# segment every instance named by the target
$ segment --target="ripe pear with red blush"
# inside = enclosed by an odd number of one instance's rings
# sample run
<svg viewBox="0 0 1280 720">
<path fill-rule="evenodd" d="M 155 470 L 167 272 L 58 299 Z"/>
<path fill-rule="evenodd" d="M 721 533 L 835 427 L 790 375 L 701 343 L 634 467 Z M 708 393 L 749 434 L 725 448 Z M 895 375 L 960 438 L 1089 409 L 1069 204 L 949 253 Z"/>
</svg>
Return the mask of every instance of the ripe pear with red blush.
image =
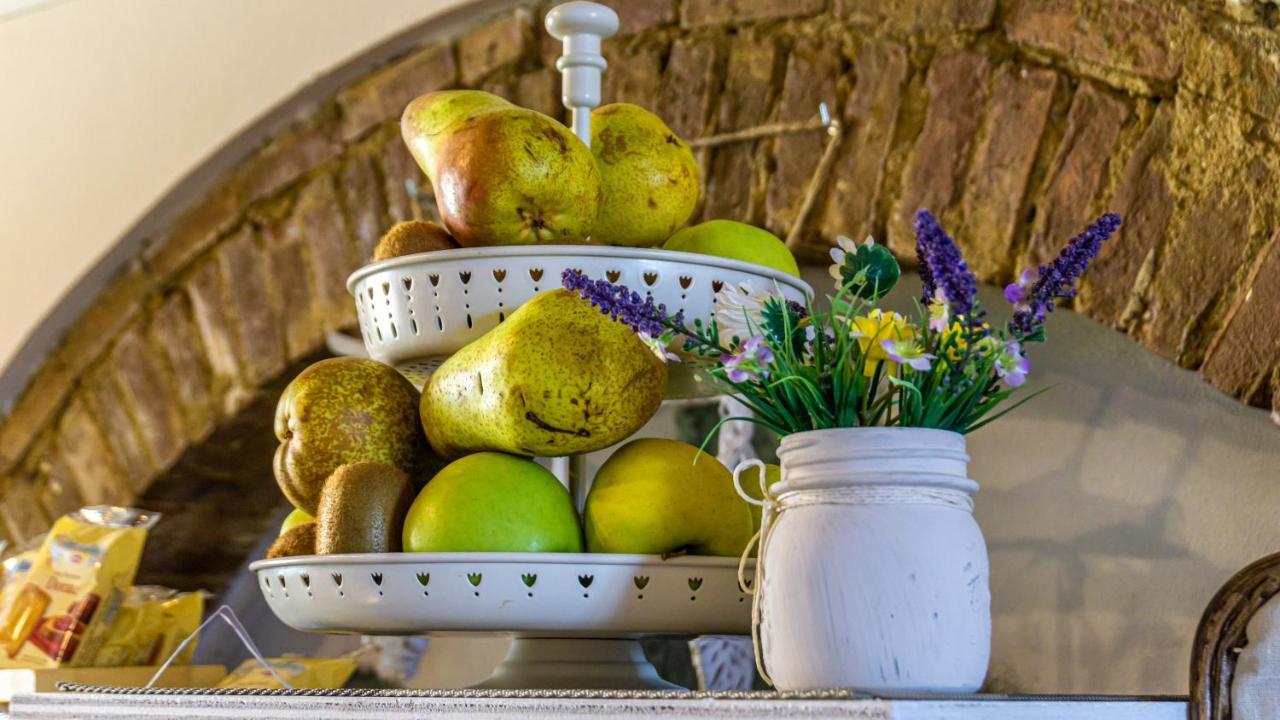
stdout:
<svg viewBox="0 0 1280 720">
<path fill-rule="evenodd" d="M 579 244 L 589 241 L 603 198 L 600 174 L 589 148 L 562 124 L 540 113 L 513 105 L 481 91 L 447 91 L 454 94 L 441 98 L 433 93 L 411 102 L 402 119 L 402 134 L 412 154 L 432 182 L 441 222 L 462 247 L 537 244 Z"/>
</svg>

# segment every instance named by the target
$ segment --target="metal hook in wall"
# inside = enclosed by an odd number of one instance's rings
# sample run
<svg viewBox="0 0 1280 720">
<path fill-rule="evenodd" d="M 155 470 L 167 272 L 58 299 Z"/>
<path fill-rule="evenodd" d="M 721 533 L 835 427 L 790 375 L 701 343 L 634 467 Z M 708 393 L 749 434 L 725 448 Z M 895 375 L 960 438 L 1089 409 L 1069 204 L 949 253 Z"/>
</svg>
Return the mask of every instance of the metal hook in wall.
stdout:
<svg viewBox="0 0 1280 720">
<path fill-rule="evenodd" d="M 829 139 L 804 195 L 796 217 L 786 238 L 786 245 L 793 250 L 799 245 L 803 231 L 834 164 L 838 149 L 843 139 L 843 126 L 839 119 L 833 116 L 826 102 L 819 104 L 817 117 L 802 121 L 773 123 L 722 134 L 713 135 L 688 141 L 691 147 L 697 149 L 822 129 L 827 131 Z"/>
</svg>

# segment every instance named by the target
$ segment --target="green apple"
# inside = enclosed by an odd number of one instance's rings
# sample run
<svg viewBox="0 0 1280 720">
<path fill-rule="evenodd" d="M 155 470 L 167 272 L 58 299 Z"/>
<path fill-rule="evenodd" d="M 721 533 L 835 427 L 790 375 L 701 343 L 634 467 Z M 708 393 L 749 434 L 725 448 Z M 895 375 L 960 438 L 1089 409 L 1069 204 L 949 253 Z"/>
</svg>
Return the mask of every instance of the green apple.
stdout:
<svg viewBox="0 0 1280 720">
<path fill-rule="evenodd" d="M 711 220 L 676 231 L 662 247 L 667 250 L 711 255 L 753 263 L 768 267 L 799 277 L 800 273 L 796 260 L 783 241 L 768 231 L 751 225 L 727 220 Z"/>
<path fill-rule="evenodd" d="M 295 508 L 285 518 L 281 526 L 279 534 L 282 535 L 296 527 L 315 522 L 315 518 L 306 512 Z"/>
<path fill-rule="evenodd" d="M 647 438 L 631 441 L 614 452 L 597 473 L 585 503 L 584 522 L 588 552 L 605 553 L 669 554 L 683 549 L 694 555 L 738 556 L 753 536 L 751 507 L 736 494 L 730 472 L 712 456 L 691 445 L 674 440 Z"/>
<path fill-rule="evenodd" d="M 408 552 L 582 552 L 581 532 L 570 495 L 553 474 L 533 461 L 497 452 L 479 452 L 459 459 L 449 464 L 433 477 L 412 503 L 404 523 L 402 550 Z"/>
</svg>

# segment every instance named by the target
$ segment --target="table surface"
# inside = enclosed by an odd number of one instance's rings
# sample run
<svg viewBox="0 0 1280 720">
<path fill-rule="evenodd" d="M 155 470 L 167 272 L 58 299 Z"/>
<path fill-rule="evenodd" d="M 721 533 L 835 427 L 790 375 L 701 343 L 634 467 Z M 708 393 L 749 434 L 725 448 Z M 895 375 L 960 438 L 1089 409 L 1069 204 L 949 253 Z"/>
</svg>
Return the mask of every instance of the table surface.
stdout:
<svg viewBox="0 0 1280 720">
<path fill-rule="evenodd" d="M 455 717 L 483 720 L 515 717 L 539 719 L 572 717 L 621 718 L 855 718 L 873 720 L 1181 720 L 1187 716 L 1185 698 L 1147 698 L 1035 696 L 975 696 L 953 699 L 778 699 L 774 697 L 710 697 L 705 694 L 642 698 L 598 697 L 572 698 L 540 697 L 448 697 L 423 693 L 391 693 L 363 696 L 288 695 L 134 694 L 62 692 L 16 695 L 9 709 L 13 720 L 32 718 L 72 719 L 178 717 L 188 720 L 199 718 L 241 718 L 259 720 L 286 718 L 365 720 L 392 718 Z"/>
</svg>

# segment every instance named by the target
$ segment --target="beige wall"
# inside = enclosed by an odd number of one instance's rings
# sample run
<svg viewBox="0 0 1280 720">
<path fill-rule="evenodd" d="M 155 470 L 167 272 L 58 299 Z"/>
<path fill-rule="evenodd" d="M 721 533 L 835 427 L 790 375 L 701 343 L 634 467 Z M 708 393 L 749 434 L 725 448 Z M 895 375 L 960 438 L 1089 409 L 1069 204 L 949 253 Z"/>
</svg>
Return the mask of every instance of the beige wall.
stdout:
<svg viewBox="0 0 1280 720">
<path fill-rule="evenodd" d="M 430 17 L 461 0 L 217 0 L 76 0 L 38 5 L 24 13 L 5 16 L 4 11 L 18 8 L 0 1 L 0 309 L 0 368 L 7 364 L 28 334 L 76 281 L 168 188 L 238 131 L 320 73 L 395 32 Z"/>
<path fill-rule="evenodd" d="M 1280 549 L 1280 481 L 1280 437 L 1264 410 L 1245 407 L 1204 382 L 1194 373 L 1171 365 L 1115 331 L 1070 312 L 1058 312 L 1049 326 L 1049 344 L 1031 348 L 1033 388 L 1052 386 L 1051 391 L 970 437 L 971 476 L 983 486 L 976 498 L 976 515 L 987 537 L 990 552 L 994 628 L 991 677 L 1003 687 L 1043 692 L 1186 693 L 1192 638 L 1201 613 L 1219 586 L 1244 565 Z M 983 298 L 992 307 L 1008 307 L 994 290 Z"/>
</svg>

